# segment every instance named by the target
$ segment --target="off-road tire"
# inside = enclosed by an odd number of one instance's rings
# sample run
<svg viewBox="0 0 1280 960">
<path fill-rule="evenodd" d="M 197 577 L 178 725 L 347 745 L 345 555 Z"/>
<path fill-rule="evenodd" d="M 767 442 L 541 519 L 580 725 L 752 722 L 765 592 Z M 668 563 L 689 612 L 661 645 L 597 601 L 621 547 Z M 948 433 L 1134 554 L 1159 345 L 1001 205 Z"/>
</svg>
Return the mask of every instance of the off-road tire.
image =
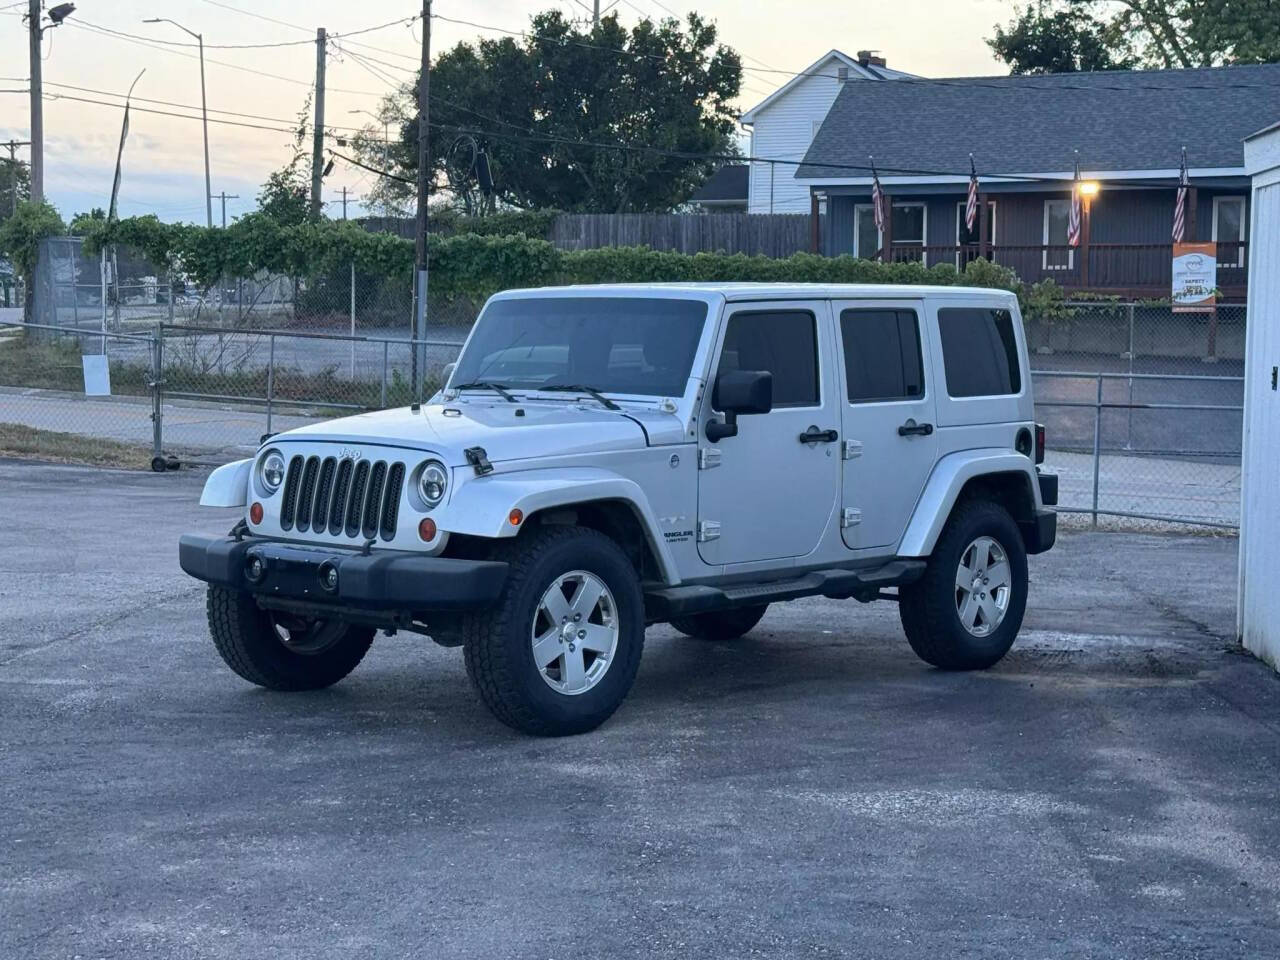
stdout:
<svg viewBox="0 0 1280 960">
<path fill-rule="evenodd" d="M 588 732 L 606 721 L 622 703 L 633 685 L 643 650 L 644 634 L 643 596 L 637 571 L 624 552 L 610 537 L 592 529 L 569 526 L 550 526 L 528 530 L 512 543 L 502 545 L 493 557 L 509 563 L 508 577 L 501 597 L 490 610 L 463 619 L 466 670 L 481 700 L 500 721 L 518 731 L 538 736 L 564 736 Z M 612 662 L 596 685 L 582 693 L 567 696 L 546 684 L 532 657 L 531 629 L 541 596 L 556 578 L 574 569 L 590 572 L 605 582 L 615 602 L 620 635 Z"/>
<path fill-rule="evenodd" d="M 1015 640 L 1024 616 L 1028 585 L 1027 558 L 1020 531 L 1007 510 L 992 501 L 972 500 L 959 503 L 953 511 L 929 559 L 925 575 L 916 583 L 900 588 L 900 617 L 907 639 L 914 652 L 927 663 L 945 670 L 972 670 L 989 668 L 1003 658 Z M 976 637 L 965 628 L 956 607 L 956 574 L 963 552 L 976 538 L 990 536 L 1004 548 L 1011 571 L 1010 599 L 1004 618 L 988 636 Z"/>
<path fill-rule="evenodd" d="M 342 637 L 330 646 L 314 654 L 302 654 L 287 648 L 276 633 L 267 612 L 260 608 L 249 593 L 210 585 L 207 592 L 207 613 L 210 632 L 215 646 L 224 661 L 236 674 L 253 684 L 276 691 L 294 692 L 327 688 L 347 676 L 362 660 L 372 643 L 374 632 L 372 628 L 350 626 Z"/>
<path fill-rule="evenodd" d="M 699 614 L 674 619 L 670 621 L 672 627 L 689 637 L 710 641 L 729 641 L 737 639 L 751 631 L 763 617 L 768 608 L 768 603 L 756 606 L 745 607 Z"/>
</svg>

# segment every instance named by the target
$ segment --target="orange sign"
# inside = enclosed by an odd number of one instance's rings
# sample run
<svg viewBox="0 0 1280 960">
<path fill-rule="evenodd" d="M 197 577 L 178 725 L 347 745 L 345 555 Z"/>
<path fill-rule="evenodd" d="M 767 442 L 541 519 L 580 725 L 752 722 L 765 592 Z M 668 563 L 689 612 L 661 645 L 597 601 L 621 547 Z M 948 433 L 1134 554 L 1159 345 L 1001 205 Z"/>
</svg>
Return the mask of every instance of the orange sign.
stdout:
<svg viewBox="0 0 1280 960">
<path fill-rule="evenodd" d="M 1174 312 L 1187 312 L 1211 310 L 1215 309 L 1216 277 L 1216 243 L 1174 243 L 1173 248 L 1172 273 L 1172 304 Z"/>
</svg>

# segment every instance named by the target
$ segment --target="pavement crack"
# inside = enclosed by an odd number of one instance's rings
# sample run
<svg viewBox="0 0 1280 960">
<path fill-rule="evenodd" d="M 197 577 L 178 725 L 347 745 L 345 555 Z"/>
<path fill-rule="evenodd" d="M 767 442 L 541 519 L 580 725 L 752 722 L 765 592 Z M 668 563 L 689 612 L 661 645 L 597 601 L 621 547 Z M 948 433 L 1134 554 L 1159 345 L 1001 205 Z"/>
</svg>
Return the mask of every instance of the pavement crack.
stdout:
<svg viewBox="0 0 1280 960">
<path fill-rule="evenodd" d="M 195 586 L 183 589 L 159 591 L 141 596 L 139 606 L 103 615 L 65 632 L 34 645 L 26 647 L 6 658 L 0 660 L 0 666 L 7 665 L 32 653 L 75 638 L 85 633 L 126 620 L 158 605 L 166 605 L 180 600 L 185 601 L 203 590 L 204 586 Z"/>
</svg>

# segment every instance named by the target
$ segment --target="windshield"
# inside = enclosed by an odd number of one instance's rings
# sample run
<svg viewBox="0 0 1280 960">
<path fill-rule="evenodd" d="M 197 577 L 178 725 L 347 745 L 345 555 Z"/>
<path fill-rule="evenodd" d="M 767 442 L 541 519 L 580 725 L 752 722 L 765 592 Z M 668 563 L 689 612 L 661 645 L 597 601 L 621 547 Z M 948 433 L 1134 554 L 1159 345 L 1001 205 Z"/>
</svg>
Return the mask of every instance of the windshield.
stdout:
<svg viewBox="0 0 1280 960">
<path fill-rule="evenodd" d="M 451 384 L 488 382 L 509 389 L 538 389 L 560 386 L 586 387 L 605 393 L 657 396 L 679 396 L 684 393 L 708 310 L 705 302 L 659 298 L 583 297 L 547 298 L 499 300 L 490 304 L 458 361 Z"/>
</svg>

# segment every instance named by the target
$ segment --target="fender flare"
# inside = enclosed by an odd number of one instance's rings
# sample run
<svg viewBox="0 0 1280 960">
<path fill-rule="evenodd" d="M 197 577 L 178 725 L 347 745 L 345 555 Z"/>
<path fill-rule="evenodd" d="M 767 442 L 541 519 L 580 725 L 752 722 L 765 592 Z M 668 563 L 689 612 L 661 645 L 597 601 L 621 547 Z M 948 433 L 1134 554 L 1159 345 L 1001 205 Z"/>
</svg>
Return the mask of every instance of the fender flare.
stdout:
<svg viewBox="0 0 1280 960">
<path fill-rule="evenodd" d="M 526 518 L 549 508 L 564 507 L 599 501 L 621 501 L 633 510 L 660 569 L 663 581 L 670 586 L 681 582 L 675 564 L 662 538 L 655 514 L 641 486 L 634 481 L 605 469 L 583 467 L 543 468 L 493 474 L 469 480 L 459 486 L 449 502 L 447 515 L 439 518 L 440 529 L 453 533 L 489 538 L 514 538 L 520 530 L 509 522 L 509 514 L 518 508 Z"/>
<path fill-rule="evenodd" d="M 243 459 L 226 464 L 215 469 L 206 480 L 199 502 L 201 506 L 220 507 L 243 507 L 248 503 L 249 481 L 253 459 Z"/>
<path fill-rule="evenodd" d="M 937 462 L 916 505 L 897 552 L 902 557 L 926 557 L 931 554 L 938 538 L 965 484 L 976 477 L 993 474 L 1021 473 L 1025 476 L 1034 509 L 1041 509 L 1039 489 L 1032 462 L 1026 457 L 1003 448 L 978 448 L 945 455 Z"/>
</svg>

